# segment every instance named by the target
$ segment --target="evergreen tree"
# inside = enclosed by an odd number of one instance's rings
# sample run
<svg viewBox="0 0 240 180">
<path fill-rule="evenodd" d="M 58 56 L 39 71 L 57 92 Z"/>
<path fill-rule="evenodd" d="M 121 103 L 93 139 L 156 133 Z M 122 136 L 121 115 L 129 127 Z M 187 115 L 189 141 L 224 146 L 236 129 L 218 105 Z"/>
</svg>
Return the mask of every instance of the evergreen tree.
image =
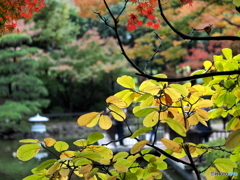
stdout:
<svg viewBox="0 0 240 180">
<path fill-rule="evenodd" d="M 19 130 L 23 127 L 19 126 L 20 122 L 28 115 L 33 115 L 40 112 L 42 108 L 48 106 L 49 100 L 42 98 L 48 94 L 47 89 L 43 85 L 42 81 L 37 77 L 38 72 L 37 70 L 38 66 L 38 62 L 33 55 L 38 52 L 38 48 L 28 47 L 27 48 L 26 44 L 30 44 L 32 40 L 30 36 L 22 34 L 8 34 L 0 39 L 0 103 L 0 132 L 11 132 Z"/>
</svg>

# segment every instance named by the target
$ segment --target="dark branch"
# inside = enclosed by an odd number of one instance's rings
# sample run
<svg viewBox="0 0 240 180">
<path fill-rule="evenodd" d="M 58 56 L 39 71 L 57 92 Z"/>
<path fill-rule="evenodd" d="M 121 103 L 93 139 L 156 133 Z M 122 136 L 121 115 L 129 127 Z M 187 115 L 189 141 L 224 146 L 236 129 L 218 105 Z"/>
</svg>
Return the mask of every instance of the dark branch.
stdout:
<svg viewBox="0 0 240 180">
<path fill-rule="evenodd" d="M 195 40 L 204 40 L 208 41 L 213 40 L 232 40 L 232 41 L 236 40 L 240 40 L 240 37 L 236 36 L 213 36 L 215 37 L 208 36 L 202 37 L 190 36 L 183 33 L 179 31 L 174 27 L 173 26 L 168 20 L 163 12 L 163 9 L 161 4 L 161 0 L 158 0 L 159 10 L 160 10 L 160 14 L 168 26 L 178 35 L 182 38 L 184 39 Z"/>
<path fill-rule="evenodd" d="M 136 73 L 136 75 L 142 76 L 148 78 L 148 79 L 152 79 L 161 82 L 159 81 L 166 82 L 177 82 L 193 80 L 201 78 L 217 76 L 224 75 L 231 75 L 238 74 L 238 75 L 240 74 L 240 70 L 236 70 L 238 71 L 227 71 L 219 72 L 209 73 L 197 75 L 190 76 L 179 78 L 160 78 L 156 77 L 146 74 L 140 74 Z"/>
</svg>

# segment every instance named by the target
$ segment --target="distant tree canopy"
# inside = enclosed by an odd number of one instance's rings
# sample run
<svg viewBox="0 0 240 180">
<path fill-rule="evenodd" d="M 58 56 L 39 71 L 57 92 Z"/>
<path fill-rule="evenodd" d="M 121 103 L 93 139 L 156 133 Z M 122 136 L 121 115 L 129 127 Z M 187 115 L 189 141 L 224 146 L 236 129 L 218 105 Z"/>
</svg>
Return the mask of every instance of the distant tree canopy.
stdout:
<svg viewBox="0 0 240 180">
<path fill-rule="evenodd" d="M 46 48 L 48 50 L 58 49 L 59 48 L 66 45 L 68 43 L 70 43 L 76 40 L 76 38 L 79 33 L 80 28 L 70 17 L 70 12 L 75 10 L 70 8 L 69 4 L 65 2 L 65 3 L 57 1 L 58 0 L 50 0 L 50 1 L 46 3 L 46 5 L 39 13 L 35 14 L 34 15 L 32 19 L 31 19 L 34 23 L 33 29 L 37 31 L 37 32 L 33 37 L 34 43 L 35 43 L 42 48 Z"/>
</svg>

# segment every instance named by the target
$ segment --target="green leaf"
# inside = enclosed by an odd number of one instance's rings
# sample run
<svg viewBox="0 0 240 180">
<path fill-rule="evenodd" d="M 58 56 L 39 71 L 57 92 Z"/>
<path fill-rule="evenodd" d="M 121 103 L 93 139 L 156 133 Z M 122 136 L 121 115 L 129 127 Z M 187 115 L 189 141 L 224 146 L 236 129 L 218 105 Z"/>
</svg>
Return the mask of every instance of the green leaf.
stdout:
<svg viewBox="0 0 240 180">
<path fill-rule="evenodd" d="M 83 147 L 87 146 L 89 142 L 86 140 L 76 140 L 78 141 L 74 141 L 73 144 L 79 146 L 79 147 Z"/>
<path fill-rule="evenodd" d="M 49 180 L 49 178 L 44 175 L 46 174 L 35 174 L 37 175 L 32 175 L 28 176 L 21 180 Z"/>
<path fill-rule="evenodd" d="M 224 65 L 225 61 L 223 61 L 223 59 L 222 55 L 215 55 L 213 56 L 214 62 L 214 64 L 217 70 L 219 71 L 223 71 L 224 67 L 223 69 L 223 63 Z"/>
<path fill-rule="evenodd" d="M 227 138 L 225 144 L 226 148 L 231 149 L 233 149 L 240 144 L 240 130 L 235 130 L 237 131 L 233 131 Z"/>
<path fill-rule="evenodd" d="M 227 60 L 231 60 L 232 58 L 232 50 L 228 48 L 223 48 L 222 51 Z"/>
<path fill-rule="evenodd" d="M 199 75 L 204 73 L 206 71 L 204 70 L 197 70 L 193 72 L 193 74 L 192 72 L 190 76 Z"/>
<path fill-rule="evenodd" d="M 150 97 L 151 96 L 153 96 L 151 94 L 147 93 L 146 93 L 142 95 L 135 100 L 137 102 L 143 101 L 144 100 Z"/>
<path fill-rule="evenodd" d="M 239 118 L 234 117 L 232 118 L 231 118 L 227 124 L 226 129 L 227 132 L 229 129 L 233 129 L 237 126 L 239 122 Z"/>
<path fill-rule="evenodd" d="M 124 180 L 138 180 L 137 176 L 135 176 L 137 175 L 130 172 L 126 172 L 124 176 Z"/>
<path fill-rule="evenodd" d="M 99 161 L 101 158 L 100 154 L 98 154 L 94 152 L 77 152 L 76 151 L 75 156 L 79 157 L 83 157 L 88 158 L 95 161 Z"/>
<path fill-rule="evenodd" d="M 93 132 L 95 133 L 92 133 L 88 136 L 87 141 L 88 139 L 88 144 L 93 144 L 99 140 L 104 138 L 104 135 L 103 134 L 98 132 Z"/>
<path fill-rule="evenodd" d="M 153 129 L 150 127 L 143 127 L 145 128 L 141 128 L 135 131 L 130 137 L 131 138 L 135 138 L 140 135 L 150 131 Z"/>
<path fill-rule="evenodd" d="M 126 158 L 129 154 L 128 152 L 121 152 L 117 153 L 115 156 L 114 154 L 113 162 L 117 161 L 117 160 Z"/>
<path fill-rule="evenodd" d="M 215 166 L 216 166 L 220 173 L 221 172 L 233 172 L 233 168 L 236 168 L 237 166 L 237 164 L 231 160 L 227 158 L 219 158 L 215 160 L 213 161 L 215 162 L 213 162 Z"/>
<path fill-rule="evenodd" d="M 93 169 L 88 173 L 87 178 L 88 179 L 92 178 L 97 172 L 98 172 L 99 168 L 95 168 Z"/>
<path fill-rule="evenodd" d="M 47 160 L 41 163 L 36 169 L 36 171 L 40 171 L 55 163 L 57 160 L 55 159 L 50 159 L 48 160 Z"/>
<path fill-rule="evenodd" d="M 134 112 L 134 115 L 137 117 L 142 117 L 147 115 L 153 111 L 157 109 L 156 108 L 155 106 L 148 106 L 150 107 L 145 107 L 145 108 L 138 110 L 140 111 Z"/>
<path fill-rule="evenodd" d="M 154 163 L 157 165 L 157 169 L 162 170 L 164 170 L 168 168 L 168 166 L 166 162 L 163 161 L 159 163 Z"/>
<path fill-rule="evenodd" d="M 237 36 L 239 36 L 240 38 L 240 30 L 237 32 Z"/>
<path fill-rule="evenodd" d="M 17 151 L 17 157 L 21 160 L 23 161 L 27 161 L 33 158 L 39 151 L 41 147 L 40 145 L 36 144 L 27 144 L 20 146 Z"/>
<path fill-rule="evenodd" d="M 236 98 L 231 92 L 227 92 L 223 94 L 218 97 L 219 98 L 215 100 L 215 102 L 218 106 L 227 105 L 227 107 L 231 107 L 235 104 L 236 100 Z"/>
<path fill-rule="evenodd" d="M 69 146 L 66 142 L 61 141 L 57 141 L 54 145 L 54 147 L 56 151 L 61 152 L 66 150 L 70 147 Z"/>
<path fill-rule="evenodd" d="M 92 161 L 84 157 L 79 157 L 81 158 L 74 159 L 73 162 L 75 166 L 80 166 L 88 164 L 92 164 Z"/>
<path fill-rule="evenodd" d="M 224 110 L 223 108 L 218 108 L 216 109 L 212 109 L 209 111 L 208 111 L 210 119 L 213 119 L 221 115 Z"/>
<path fill-rule="evenodd" d="M 148 143 L 150 142 L 147 140 L 142 140 L 144 141 L 140 141 L 133 145 L 134 146 L 130 149 L 130 153 L 133 154 L 137 153 L 138 152 Z"/>
<path fill-rule="evenodd" d="M 178 122 L 174 120 L 173 119 L 168 117 L 168 118 L 165 119 L 165 121 L 169 126 L 170 128 L 180 135 L 185 137 L 186 135 L 186 131 L 185 127 Z"/>
<path fill-rule="evenodd" d="M 147 149 L 143 149 L 141 152 L 142 155 L 143 153 L 143 155 L 148 153 L 154 148 L 145 148 Z"/>
<path fill-rule="evenodd" d="M 240 0 L 233 0 L 233 4 L 238 7 L 240 7 Z"/>
<path fill-rule="evenodd" d="M 127 160 L 126 159 L 122 159 L 126 162 L 119 162 L 117 161 L 118 162 L 114 163 L 113 167 L 119 172 L 117 173 L 121 173 L 128 172 L 128 166 L 126 165 L 127 163 L 126 164 Z"/>
</svg>

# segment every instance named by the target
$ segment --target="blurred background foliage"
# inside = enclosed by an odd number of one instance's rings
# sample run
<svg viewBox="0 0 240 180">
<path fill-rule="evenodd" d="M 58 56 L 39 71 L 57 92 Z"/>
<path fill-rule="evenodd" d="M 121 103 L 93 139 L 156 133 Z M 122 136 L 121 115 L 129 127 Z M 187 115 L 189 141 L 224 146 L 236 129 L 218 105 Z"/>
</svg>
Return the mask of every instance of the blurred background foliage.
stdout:
<svg viewBox="0 0 240 180">
<path fill-rule="evenodd" d="M 6 35 L 1 38 L 0 45 L 0 133 L 7 133 L 25 130 L 21 126 L 29 117 L 39 113 L 63 113 L 95 111 L 102 110 L 105 106 L 105 98 L 118 90 L 115 81 L 119 75 L 133 75 L 135 72 L 121 54 L 114 32 L 101 21 L 94 12 L 100 12 L 108 19 L 108 15 L 102 2 L 98 0 L 76 0 L 68 1 L 48 0 L 45 8 L 29 20 L 19 22 L 19 33 Z M 235 54 L 240 52 L 240 42 L 228 41 L 223 42 L 213 41 L 185 41 L 181 39 L 161 20 L 161 28 L 157 30 L 143 27 L 133 32 L 126 30 L 126 19 L 134 10 L 130 5 L 120 18 L 119 33 L 128 54 L 139 67 L 144 68 L 149 58 L 156 52 L 157 48 L 161 45 L 153 60 L 149 63 L 145 70 L 151 74 L 158 73 L 165 73 L 170 77 L 178 77 L 186 75 L 201 67 L 204 60 L 212 60 L 212 55 L 219 54 L 222 48 L 227 47 L 232 48 Z M 236 11 L 234 6 L 224 1 L 213 1 L 203 0 L 195 2 L 191 8 L 188 4 L 183 5 L 177 0 L 167 2 L 164 6 L 164 12 L 171 23 L 179 30 L 187 34 L 191 33 L 196 36 L 207 36 L 203 28 L 212 24 L 211 36 L 222 35 L 236 35 L 240 25 L 240 13 Z M 109 3 L 113 13 L 117 15 L 123 4 L 122 0 L 114 0 Z M 157 38 L 154 32 L 158 34 L 161 39 Z M 198 30 L 192 32 L 193 28 Z"/>
</svg>

